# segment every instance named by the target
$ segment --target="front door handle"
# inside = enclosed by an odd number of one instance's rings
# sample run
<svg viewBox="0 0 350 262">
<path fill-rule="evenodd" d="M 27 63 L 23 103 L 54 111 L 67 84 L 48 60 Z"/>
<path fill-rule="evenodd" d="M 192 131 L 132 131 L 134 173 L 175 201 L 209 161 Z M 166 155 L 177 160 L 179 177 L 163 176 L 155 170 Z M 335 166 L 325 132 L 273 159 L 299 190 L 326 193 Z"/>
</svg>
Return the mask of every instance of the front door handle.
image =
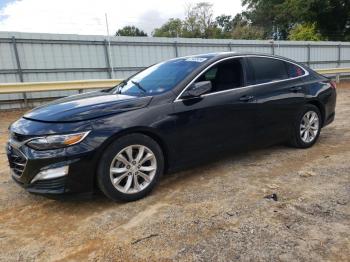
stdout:
<svg viewBox="0 0 350 262">
<path fill-rule="evenodd" d="M 238 100 L 244 102 L 248 102 L 254 99 L 256 97 L 252 96 L 245 96 L 247 95 L 243 96 Z"/>
<path fill-rule="evenodd" d="M 298 86 L 297 87 L 293 87 L 289 89 L 290 91 L 294 92 L 298 92 L 302 90 L 302 87 Z"/>
</svg>

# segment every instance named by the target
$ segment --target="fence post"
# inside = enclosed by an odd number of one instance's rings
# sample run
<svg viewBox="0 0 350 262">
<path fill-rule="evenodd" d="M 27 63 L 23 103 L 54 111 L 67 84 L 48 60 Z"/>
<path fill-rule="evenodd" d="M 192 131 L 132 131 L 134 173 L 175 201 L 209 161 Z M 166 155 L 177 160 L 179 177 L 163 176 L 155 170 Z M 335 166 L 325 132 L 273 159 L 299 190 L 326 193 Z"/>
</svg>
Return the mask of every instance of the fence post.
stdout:
<svg viewBox="0 0 350 262">
<path fill-rule="evenodd" d="M 271 43 L 271 51 L 272 55 L 275 55 L 275 50 L 274 41 L 269 42 Z"/>
<path fill-rule="evenodd" d="M 341 44 L 339 44 L 338 47 L 338 55 L 337 66 L 340 67 L 341 63 Z"/>
<path fill-rule="evenodd" d="M 174 43 L 175 57 L 178 57 L 179 56 L 178 51 L 178 43 L 176 40 Z"/>
<path fill-rule="evenodd" d="M 310 44 L 307 44 L 307 65 L 310 66 L 311 58 L 311 48 Z"/>
<path fill-rule="evenodd" d="M 17 72 L 19 76 L 20 82 L 24 82 L 23 73 L 20 62 L 17 46 L 16 40 L 15 36 L 12 36 L 12 43 L 15 55 L 16 62 L 17 68 Z M 22 93 L 24 102 L 24 105 L 27 109 L 28 105 L 28 101 L 26 93 Z"/>
<path fill-rule="evenodd" d="M 111 66 L 109 53 L 108 50 L 108 44 L 106 38 L 104 41 L 104 50 L 106 63 L 107 69 L 108 74 L 110 79 L 112 79 L 112 70 Z"/>
<path fill-rule="evenodd" d="M 232 51 L 232 44 L 230 43 L 229 42 L 228 47 L 229 51 Z"/>
<path fill-rule="evenodd" d="M 336 74 L 336 83 L 339 84 L 340 82 L 340 74 Z"/>
</svg>

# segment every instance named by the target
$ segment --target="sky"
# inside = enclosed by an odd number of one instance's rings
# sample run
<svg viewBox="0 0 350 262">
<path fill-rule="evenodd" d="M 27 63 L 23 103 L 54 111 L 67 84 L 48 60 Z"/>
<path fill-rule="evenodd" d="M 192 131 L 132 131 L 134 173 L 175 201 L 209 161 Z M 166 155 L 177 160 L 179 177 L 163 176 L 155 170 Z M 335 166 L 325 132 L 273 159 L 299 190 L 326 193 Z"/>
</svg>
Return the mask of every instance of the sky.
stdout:
<svg viewBox="0 0 350 262">
<path fill-rule="evenodd" d="M 202 1 L 198 0 L 103 0 L 0 0 L 0 31 L 38 32 L 43 33 L 59 33 L 74 34 L 107 35 L 105 16 L 106 12 L 107 14 L 110 33 L 112 36 L 118 29 L 126 25 L 135 25 L 150 34 L 154 28 L 159 27 L 170 18 L 184 18 L 185 7 L 189 4 L 194 4 Z M 241 0 L 208 0 L 213 4 L 214 16 L 225 14 L 234 15 L 242 11 Z"/>
</svg>

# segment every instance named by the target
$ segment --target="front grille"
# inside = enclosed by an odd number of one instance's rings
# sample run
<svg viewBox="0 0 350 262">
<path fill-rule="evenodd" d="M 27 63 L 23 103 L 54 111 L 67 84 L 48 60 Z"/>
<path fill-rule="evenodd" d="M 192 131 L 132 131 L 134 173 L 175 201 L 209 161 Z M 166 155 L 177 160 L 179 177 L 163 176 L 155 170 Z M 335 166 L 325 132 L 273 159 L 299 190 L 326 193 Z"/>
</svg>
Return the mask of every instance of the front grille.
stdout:
<svg viewBox="0 0 350 262">
<path fill-rule="evenodd" d="M 9 149 L 8 155 L 9 163 L 10 167 L 14 173 L 18 176 L 21 176 L 23 173 L 25 169 L 27 162 L 27 160 L 23 153 L 16 149 L 10 146 Z"/>
</svg>

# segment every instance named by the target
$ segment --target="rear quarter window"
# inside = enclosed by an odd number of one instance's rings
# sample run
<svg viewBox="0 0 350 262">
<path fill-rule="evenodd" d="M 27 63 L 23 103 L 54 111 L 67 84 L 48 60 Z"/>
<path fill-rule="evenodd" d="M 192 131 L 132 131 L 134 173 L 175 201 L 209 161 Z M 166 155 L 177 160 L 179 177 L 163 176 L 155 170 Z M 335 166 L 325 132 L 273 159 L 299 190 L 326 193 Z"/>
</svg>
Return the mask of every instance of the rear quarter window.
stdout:
<svg viewBox="0 0 350 262">
<path fill-rule="evenodd" d="M 286 62 L 285 62 L 288 74 L 289 77 L 292 78 L 301 76 L 305 75 L 305 71 L 300 67 L 294 64 L 293 64 Z"/>
</svg>

